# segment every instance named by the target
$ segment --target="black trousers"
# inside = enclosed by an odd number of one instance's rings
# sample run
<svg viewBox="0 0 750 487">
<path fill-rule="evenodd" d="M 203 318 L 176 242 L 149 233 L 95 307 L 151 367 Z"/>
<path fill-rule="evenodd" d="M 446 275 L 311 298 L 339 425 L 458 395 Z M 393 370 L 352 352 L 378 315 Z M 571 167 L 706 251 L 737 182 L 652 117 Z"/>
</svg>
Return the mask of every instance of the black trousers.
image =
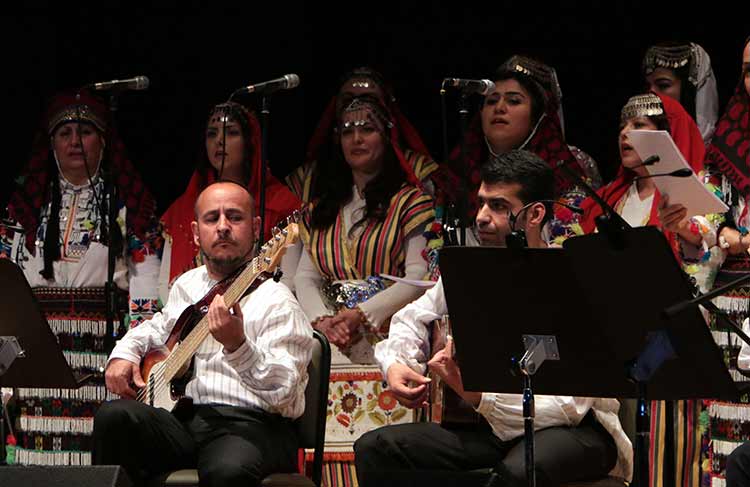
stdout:
<svg viewBox="0 0 750 487">
<path fill-rule="evenodd" d="M 139 484 L 156 475 L 181 468 L 197 468 L 201 486 L 258 485 L 264 477 L 272 473 L 296 471 L 298 441 L 291 420 L 256 409 L 218 405 L 214 406 L 204 405 L 190 406 L 181 410 L 179 415 L 132 400 L 125 399 L 104 403 L 95 416 L 93 438 L 93 463 L 99 465 L 122 465 L 134 481 Z"/>
<path fill-rule="evenodd" d="M 354 445 L 358 480 L 363 487 L 384 485 L 389 487 L 430 485 L 435 486 L 483 486 L 487 485 L 526 486 L 524 440 L 520 438 L 505 442 L 496 437 L 486 423 L 478 427 L 456 428 L 448 429 L 432 422 L 388 426 L 366 433 Z M 595 419 L 591 413 L 577 427 L 553 427 L 535 432 L 535 450 L 536 482 L 539 487 L 555 486 L 562 482 L 602 478 L 616 465 L 617 451 L 613 438 Z M 494 469 L 491 475 L 486 472 L 471 472 L 480 469 Z"/>
<path fill-rule="evenodd" d="M 745 442 L 734 450 L 727 459 L 726 468 L 726 487 L 741 487 L 750 486 L 750 442 Z"/>
</svg>

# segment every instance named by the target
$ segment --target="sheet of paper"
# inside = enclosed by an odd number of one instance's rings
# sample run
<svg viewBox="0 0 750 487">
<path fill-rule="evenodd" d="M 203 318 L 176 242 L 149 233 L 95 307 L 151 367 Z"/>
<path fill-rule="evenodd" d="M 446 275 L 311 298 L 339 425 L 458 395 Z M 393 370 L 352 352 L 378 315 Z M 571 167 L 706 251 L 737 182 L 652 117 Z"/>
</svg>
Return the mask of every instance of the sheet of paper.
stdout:
<svg viewBox="0 0 750 487">
<path fill-rule="evenodd" d="M 688 216 L 727 212 L 728 208 L 715 194 L 705 186 L 695 173 L 689 177 L 657 176 L 653 180 L 661 194 L 669 196 L 669 204 L 681 204 L 686 207 Z M 664 174 L 677 170 L 690 167 L 667 131 L 633 130 L 628 133 L 628 139 L 642 160 L 656 154 L 661 159 L 654 164 L 646 167 L 650 175 Z"/>
<path fill-rule="evenodd" d="M 401 278 L 396 276 L 385 274 L 379 274 L 380 277 L 391 280 L 396 282 L 408 284 L 416 287 L 429 289 L 435 285 L 437 281 L 423 280 L 416 280 Z"/>
</svg>

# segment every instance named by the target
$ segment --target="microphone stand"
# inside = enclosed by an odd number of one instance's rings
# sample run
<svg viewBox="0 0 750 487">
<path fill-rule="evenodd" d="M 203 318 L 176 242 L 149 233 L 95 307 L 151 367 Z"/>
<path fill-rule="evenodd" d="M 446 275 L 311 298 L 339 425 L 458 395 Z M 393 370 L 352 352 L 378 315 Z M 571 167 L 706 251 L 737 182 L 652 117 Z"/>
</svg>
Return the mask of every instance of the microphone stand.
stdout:
<svg viewBox="0 0 750 487">
<path fill-rule="evenodd" d="M 116 256 L 114 247 L 115 231 L 119 231 L 117 224 L 117 194 L 115 180 L 114 169 L 111 156 L 107 165 L 103 170 L 104 185 L 106 192 L 108 228 L 108 256 L 107 279 L 105 285 L 106 307 L 106 335 L 104 341 L 105 349 L 108 354 L 114 349 L 116 331 L 114 326 L 115 318 L 118 313 L 118 300 L 117 289 L 114 279 L 114 275 L 116 264 Z M 115 126 L 115 117 L 118 107 L 116 90 L 110 93 L 109 101 L 110 105 L 112 134 Z M 117 334 L 121 331 L 118 326 Z M 109 146 L 114 149 L 113 144 Z M 125 245 L 123 236 L 123 246 Z"/>
<path fill-rule="evenodd" d="M 258 239 L 258 244 L 261 245 L 265 240 L 264 230 L 266 217 L 265 213 L 266 199 L 266 174 L 268 166 L 268 144 L 269 142 L 268 135 L 270 116 L 270 97 L 263 95 L 261 99 L 261 168 L 260 183 L 259 210 L 261 221 Z"/>
<path fill-rule="evenodd" d="M 577 185 L 581 187 L 587 195 L 591 197 L 600 207 L 604 212 L 596 218 L 596 226 L 599 231 L 609 237 L 612 242 L 617 244 L 618 248 L 622 246 L 622 232 L 632 228 L 604 199 L 600 197 L 598 193 L 577 174 L 569 168 L 563 163 L 558 163 L 558 167 Z"/>
<path fill-rule="evenodd" d="M 527 487 L 536 487 L 535 466 L 535 441 L 534 437 L 535 425 L 535 401 L 531 378 L 546 360 L 559 360 L 559 354 L 557 342 L 555 336 L 531 335 L 524 335 L 523 340 L 525 352 L 520 360 L 514 357 L 511 366 L 511 374 L 516 375 L 521 374 L 523 385 L 523 396 L 524 438 L 524 452 Z"/>
<path fill-rule="evenodd" d="M 690 300 L 680 302 L 665 309 L 663 313 L 667 319 L 671 319 L 688 309 L 694 307 L 701 305 L 716 315 L 718 319 L 740 337 L 743 342 L 750 345 L 750 338 L 734 320 L 725 312 L 717 307 L 711 300 L 737 288 L 746 283 L 750 282 L 750 274 L 737 279 L 725 285 L 715 289 L 710 292 L 697 296 Z"/>
<path fill-rule="evenodd" d="M 455 206 L 457 214 L 456 221 L 459 227 L 459 232 L 458 245 L 462 246 L 466 246 L 466 240 L 467 214 L 468 210 L 466 189 L 469 175 L 467 173 L 468 164 L 467 157 L 466 136 L 469 124 L 468 94 L 462 90 L 459 97 L 458 105 L 458 109 L 460 125 L 460 155 L 463 175 L 464 177 L 462 182 L 463 186 L 462 191 L 459 192 L 459 200 Z"/>
</svg>

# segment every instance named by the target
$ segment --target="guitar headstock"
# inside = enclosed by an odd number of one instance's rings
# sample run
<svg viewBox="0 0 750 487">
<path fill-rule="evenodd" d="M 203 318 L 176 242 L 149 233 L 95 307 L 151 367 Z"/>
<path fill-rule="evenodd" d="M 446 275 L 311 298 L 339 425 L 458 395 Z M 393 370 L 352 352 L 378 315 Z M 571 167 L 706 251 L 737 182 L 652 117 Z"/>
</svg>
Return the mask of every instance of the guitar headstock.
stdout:
<svg viewBox="0 0 750 487">
<path fill-rule="evenodd" d="M 286 225 L 281 229 L 278 225 L 271 230 L 272 238 L 267 241 L 260 249 L 258 256 L 259 270 L 264 271 L 272 270 L 278 266 L 285 252 L 287 247 L 295 244 L 299 237 L 298 221 L 301 219 L 300 212 L 296 211 L 286 219 Z"/>
</svg>

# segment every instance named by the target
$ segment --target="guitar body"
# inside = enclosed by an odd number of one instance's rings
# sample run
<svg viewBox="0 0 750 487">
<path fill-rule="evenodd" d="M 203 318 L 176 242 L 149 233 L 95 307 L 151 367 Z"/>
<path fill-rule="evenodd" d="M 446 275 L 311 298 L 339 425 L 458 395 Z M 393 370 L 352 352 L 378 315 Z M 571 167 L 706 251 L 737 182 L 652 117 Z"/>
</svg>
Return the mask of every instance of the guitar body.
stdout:
<svg viewBox="0 0 750 487">
<path fill-rule="evenodd" d="M 164 346 L 145 355 L 140 366 L 141 374 L 146 384 L 137 394 L 137 400 L 149 405 L 173 411 L 184 395 L 185 387 L 191 376 L 195 354 L 210 333 L 206 316 L 210 306 L 216 296 L 221 295 L 229 308 L 240 302 L 243 297 L 252 292 L 269 278 L 280 279 L 279 265 L 287 246 L 294 244 L 298 237 L 298 228 L 295 222 L 300 218 L 296 211 L 287 221 L 288 225 L 285 229 L 274 228 L 272 232 L 273 236 L 260 250 L 258 255 L 211 288 L 207 294 L 196 303 L 187 307 L 180 315 L 169 335 Z"/>
<path fill-rule="evenodd" d="M 430 372 L 427 376 L 431 378 L 430 391 L 429 421 L 443 425 L 462 425 L 479 424 L 481 415 L 446 384 L 442 380 L 439 375 Z M 432 324 L 431 335 L 431 356 L 445 347 L 447 336 L 451 334 L 450 321 L 446 315 L 442 320 L 437 320 Z"/>
<path fill-rule="evenodd" d="M 188 363 L 177 377 L 170 382 L 169 387 L 159 387 L 161 378 L 164 374 L 164 361 L 178 348 L 180 343 L 195 327 L 201 320 L 207 311 L 201 312 L 197 305 L 190 305 L 183 311 L 169 335 L 164 348 L 151 351 L 143 357 L 140 367 L 142 376 L 146 385 L 143 392 L 143 402 L 149 405 L 162 408 L 171 411 L 184 394 L 186 384 L 192 374 L 188 373 L 192 368 L 192 360 Z"/>
<path fill-rule="evenodd" d="M 165 347 L 148 352 L 141 361 L 140 367 L 142 376 L 146 385 L 139 393 L 139 399 L 146 404 L 172 411 L 180 399 L 184 397 L 185 388 L 192 375 L 193 369 L 193 361 L 192 357 L 195 351 L 190 354 L 190 358 L 180 368 L 176 375 L 167 384 L 163 384 L 164 380 L 166 361 L 176 353 L 180 345 L 193 331 L 206 315 L 210 304 L 216 295 L 225 293 L 234 281 L 235 277 L 243 271 L 243 266 L 231 275 L 213 286 L 209 292 L 197 303 L 189 306 L 182 312 L 166 340 Z M 249 294 L 273 275 L 266 271 L 257 275 L 243 295 Z"/>
</svg>

